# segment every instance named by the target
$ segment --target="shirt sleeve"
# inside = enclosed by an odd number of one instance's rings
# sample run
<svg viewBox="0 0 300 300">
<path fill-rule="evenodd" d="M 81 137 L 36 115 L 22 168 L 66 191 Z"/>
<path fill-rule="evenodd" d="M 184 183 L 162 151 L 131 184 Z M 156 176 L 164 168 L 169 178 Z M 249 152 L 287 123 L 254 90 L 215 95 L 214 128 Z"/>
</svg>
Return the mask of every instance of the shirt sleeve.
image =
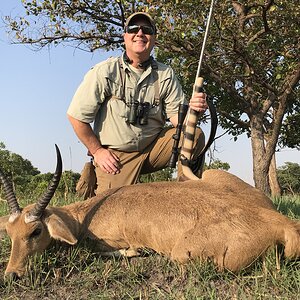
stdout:
<svg viewBox="0 0 300 300">
<path fill-rule="evenodd" d="M 101 104 L 105 101 L 106 96 L 108 87 L 107 85 L 106 78 L 101 71 L 101 64 L 94 67 L 88 71 L 83 80 L 77 89 L 73 97 L 69 107 L 67 111 L 68 115 L 69 115 L 76 119 L 86 123 L 92 123 L 95 119 L 97 113 Z"/>
<path fill-rule="evenodd" d="M 181 85 L 175 74 L 175 73 L 172 68 L 169 68 L 169 76 L 162 83 L 164 86 L 165 92 L 163 97 L 164 105 L 164 110 L 166 114 L 166 117 L 169 118 L 175 115 L 177 115 L 179 107 L 179 105 L 186 102 L 184 93 L 183 92 Z"/>
</svg>

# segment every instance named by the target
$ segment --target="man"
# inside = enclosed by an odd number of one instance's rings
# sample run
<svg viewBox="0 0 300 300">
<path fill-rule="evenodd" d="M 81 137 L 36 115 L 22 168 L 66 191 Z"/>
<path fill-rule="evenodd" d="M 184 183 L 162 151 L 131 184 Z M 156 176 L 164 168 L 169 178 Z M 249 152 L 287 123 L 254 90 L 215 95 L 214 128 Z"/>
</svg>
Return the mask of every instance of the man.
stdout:
<svg viewBox="0 0 300 300">
<path fill-rule="evenodd" d="M 172 136 L 175 132 L 174 128 L 164 128 L 166 120 L 170 121 L 175 128 L 177 124 L 179 104 L 185 101 L 182 89 L 172 69 L 165 65 L 153 59 L 151 52 L 155 44 L 157 31 L 154 21 L 148 14 L 139 12 L 131 15 L 126 21 L 124 35 L 125 53 L 119 58 L 111 58 L 95 66 L 86 75 L 83 81 L 75 93 L 67 113 L 75 132 L 94 159 L 98 185 L 97 194 L 109 188 L 137 183 L 140 174 L 150 173 L 165 168 L 170 158 L 173 141 Z M 201 113 L 207 110 L 206 95 L 202 93 L 195 93 L 188 103 L 191 108 Z M 204 136 L 200 140 L 201 148 L 204 143 Z M 94 129 L 89 125 L 94 122 Z"/>
</svg>

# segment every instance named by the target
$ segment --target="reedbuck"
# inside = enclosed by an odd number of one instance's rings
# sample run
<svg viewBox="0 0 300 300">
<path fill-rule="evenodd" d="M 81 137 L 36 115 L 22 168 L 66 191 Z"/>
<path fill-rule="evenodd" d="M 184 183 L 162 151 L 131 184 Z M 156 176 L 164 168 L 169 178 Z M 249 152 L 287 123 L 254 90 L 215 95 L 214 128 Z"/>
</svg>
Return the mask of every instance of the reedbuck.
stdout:
<svg viewBox="0 0 300 300">
<path fill-rule="evenodd" d="M 180 182 L 161 182 L 135 185 L 109 190 L 88 200 L 61 207 L 47 207 L 58 185 L 62 170 L 61 156 L 57 147 L 57 166 L 56 171 L 45 195 L 33 205 L 20 209 L 14 193 L 6 178 L 0 173 L 10 211 L 6 226 L 6 230 L 12 242 L 11 254 L 5 273 L 13 277 L 21 277 L 25 272 L 26 260 L 29 255 L 45 250 L 53 239 L 65 242 L 72 245 L 85 238 L 97 240 L 102 253 L 116 252 L 134 254 L 141 248 L 150 248 L 177 261 L 182 262 L 198 257 L 202 260 L 212 260 L 219 270 L 228 269 L 235 272 L 247 267 L 271 247 L 277 244 L 285 245 L 285 256 L 289 258 L 300 257 L 300 223 L 289 219 L 275 210 L 270 199 L 261 192 L 229 173 L 218 170 L 205 171 L 201 180 Z"/>
</svg>

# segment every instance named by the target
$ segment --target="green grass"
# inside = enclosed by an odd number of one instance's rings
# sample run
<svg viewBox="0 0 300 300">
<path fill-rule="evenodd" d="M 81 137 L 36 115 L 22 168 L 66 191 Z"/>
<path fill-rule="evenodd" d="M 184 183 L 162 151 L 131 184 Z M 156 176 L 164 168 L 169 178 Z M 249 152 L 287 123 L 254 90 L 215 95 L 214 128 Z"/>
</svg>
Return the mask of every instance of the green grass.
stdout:
<svg viewBox="0 0 300 300">
<path fill-rule="evenodd" d="M 172 299 L 176 300 L 191 299 L 240 299 L 300 299 L 300 261 L 292 261 L 280 260 L 280 270 L 276 268 L 275 251 L 270 252 L 263 263 L 259 261 L 255 263 L 250 270 L 234 274 L 228 272 L 218 273 L 212 264 L 192 261 L 185 266 L 180 265 L 150 251 L 146 251 L 142 257 L 132 258 L 113 259 L 101 258 L 94 248 L 92 242 L 84 242 L 73 247 L 65 247 L 57 244 L 41 255 L 36 255 L 30 259 L 28 266 L 29 271 L 25 277 L 15 282 L 4 281 L 3 277 L 10 251 L 10 239 L 6 236 L 0 243 L 0 299 L 90 299 Z M 280 211 L 294 219 L 300 219 L 300 197 L 282 197 L 273 200 Z M 0 214 L 6 213 L 5 203 L 0 202 Z M 54 200 L 55 205 L 62 205 L 63 203 Z"/>
</svg>

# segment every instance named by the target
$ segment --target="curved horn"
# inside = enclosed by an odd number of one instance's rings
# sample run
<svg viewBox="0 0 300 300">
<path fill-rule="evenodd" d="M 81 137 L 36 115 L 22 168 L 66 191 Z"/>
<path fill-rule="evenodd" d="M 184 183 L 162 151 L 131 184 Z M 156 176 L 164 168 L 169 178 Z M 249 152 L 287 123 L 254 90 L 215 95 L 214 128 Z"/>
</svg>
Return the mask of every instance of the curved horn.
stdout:
<svg viewBox="0 0 300 300">
<path fill-rule="evenodd" d="M 57 158 L 57 163 L 55 172 L 53 177 L 51 181 L 48 186 L 47 190 L 43 196 L 38 200 L 34 207 L 29 213 L 26 217 L 26 223 L 31 222 L 35 220 L 37 220 L 41 218 L 45 209 L 49 203 L 54 194 L 56 189 L 58 186 L 61 177 L 62 171 L 62 160 L 60 152 L 58 147 L 55 143 Z"/>
<path fill-rule="evenodd" d="M 4 175 L 2 171 L 0 169 L 0 178 L 2 182 L 6 198 L 6 199 L 8 203 L 10 214 L 17 214 L 21 213 L 21 210 L 17 201 L 13 188 L 11 184 Z"/>
</svg>

